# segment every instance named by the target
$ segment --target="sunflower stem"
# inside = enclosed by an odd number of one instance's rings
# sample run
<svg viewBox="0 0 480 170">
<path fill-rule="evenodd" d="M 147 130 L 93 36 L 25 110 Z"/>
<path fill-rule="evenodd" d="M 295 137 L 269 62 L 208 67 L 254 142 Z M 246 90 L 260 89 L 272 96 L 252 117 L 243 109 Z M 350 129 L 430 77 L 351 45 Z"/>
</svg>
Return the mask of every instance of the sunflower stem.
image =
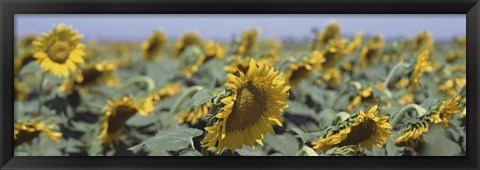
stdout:
<svg viewBox="0 0 480 170">
<path fill-rule="evenodd" d="M 343 89 L 342 89 L 339 95 L 337 95 L 335 99 L 333 101 L 331 105 L 331 108 L 334 108 L 339 100 L 340 100 L 341 97 L 346 94 L 349 88 L 348 87 Z M 358 82 L 356 81 L 352 81 L 348 84 L 354 87 L 358 90 L 360 90 L 362 85 Z"/>
<path fill-rule="evenodd" d="M 392 98 L 392 95 L 388 87 L 389 84 L 393 76 L 397 71 L 398 69 L 402 67 L 404 68 L 408 68 L 409 66 L 409 64 L 401 62 L 399 63 L 393 67 L 386 79 L 385 78 L 384 85 L 384 92 L 387 96 L 388 98 Z"/>
<path fill-rule="evenodd" d="M 41 114 L 42 113 L 43 97 L 43 88 L 46 75 L 44 72 L 43 72 L 41 76 L 41 80 L 40 81 L 38 95 L 39 95 L 38 98 L 39 103 L 38 104 L 38 114 Z"/>
<path fill-rule="evenodd" d="M 179 107 L 188 97 L 192 97 L 195 93 L 204 88 L 201 86 L 192 86 L 183 93 L 177 100 L 172 107 L 170 111 L 171 116 L 172 115 L 176 113 L 177 113 Z"/>
<path fill-rule="evenodd" d="M 466 94 L 466 83 L 463 87 L 462 85 L 462 88 L 458 90 L 458 94 L 461 96 L 465 96 Z"/>
<path fill-rule="evenodd" d="M 392 127 L 395 127 L 409 110 L 415 109 L 418 116 L 419 117 L 423 116 L 426 112 L 426 109 L 425 109 L 419 105 L 415 104 L 408 104 L 399 110 L 397 114 L 396 114 L 392 120 L 392 124 L 391 122 Z"/>
<path fill-rule="evenodd" d="M 134 77 L 130 79 L 129 79 L 123 83 L 116 89 L 111 98 L 113 98 L 122 93 L 119 93 L 124 90 L 126 88 L 139 82 L 145 82 L 147 85 L 147 91 L 153 91 L 155 87 L 155 83 L 150 77 L 146 76 L 136 76 L 138 77 Z"/>
</svg>

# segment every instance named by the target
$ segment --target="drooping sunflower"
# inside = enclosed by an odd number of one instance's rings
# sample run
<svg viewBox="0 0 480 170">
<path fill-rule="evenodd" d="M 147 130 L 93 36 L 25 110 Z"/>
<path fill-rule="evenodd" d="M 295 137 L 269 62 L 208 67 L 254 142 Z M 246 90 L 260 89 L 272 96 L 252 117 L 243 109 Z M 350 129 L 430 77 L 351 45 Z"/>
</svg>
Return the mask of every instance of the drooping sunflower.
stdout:
<svg viewBox="0 0 480 170">
<path fill-rule="evenodd" d="M 50 139 L 56 142 L 60 142 L 60 138 L 62 135 L 62 133 L 54 131 L 53 129 L 55 125 L 52 125 L 48 126 L 43 123 L 39 122 L 22 122 L 20 123 L 16 123 L 14 126 L 14 146 L 18 146 L 24 143 L 26 143 L 30 142 L 34 139 L 36 138 L 42 133 L 48 137 Z"/>
<path fill-rule="evenodd" d="M 445 60 L 449 63 L 452 63 L 462 58 L 465 58 L 466 56 L 466 51 L 464 48 L 463 50 L 459 50 L 453 51 L 448 52 L 445 56 Z"/>
<path fill-rule="evenodd" d="M 316 80 L 316 83 L 320 85 L 326 82 L 329 88 L 334 88 L 340 85 L 341 81 L 341 70 L 338 68 L 332 68 L 327 71 L 320 77 Z"/>
<path fill-rule="evenodd" d="M 291 65 L 290 66 L 285 75 L 285 77 L 289 85 L 295 86 L 296 85 L 303 80 L 309 78 L 313 70 L 317 69 L 315 70 L 321 69 L 322 65 L 325 61 L 325 59 L 320 51 L 313 51 L 310 57 L 305 57 L 300 61 Z"/>
<path fill-rule="evenodd" d="M 412 42 L 412 49 L 415 51 L 422 51 L 427 49 L 430 50 L 434 50 L 432 49 L 434 46 L 434 41 L 429 32 L 427 31 L 422 31 L 411 40 Z"/>
<path fill-rule="evenodd" d="M 359 58 L 362 65 L 362 66 L 366 66 L 370 65 L 373 61 L 379 58 L 381 54 L 381 50 L 385 45 L 385 41 L 382 35 L 376 35 L 369 39 L 369 40 L 366 46 L 361 49 Z"/>
<path fill-rule="evenodd" d="M 412 88 L 416 89 L 419 85 L 420 87 L 420 78 L 424 73 L 429 72 L 432 68 L 430 64 L 431 53 L 429 50 L 425 50 L 418 56 L 416 60 L 412 71 L 410 74 L 410 81 L 412 84 Z"/>
<path fill-rule="evenodd" d="M 316 50 L 320 50 L 322 47 L 323 46 L 329 43 L 330 43 L 330 41 L 337 39 L 341 36 L 341 28 L 336 21 L 333 21 L 328 24 L 327 24 L 322 32 L 318 33 L 315 39 L 311 49 L 312 51 Z"/>
<path fill-rule="evenodd" d="M 454 117 L 456 113 L 461 111 L 462 105 L 460 101 L 462 97 L 458 95 L 453 97 L 448 100 L 440 100 L 436 105 L 436 107 L 431 108 L 432 115 L 430 116 L 431 120 L 429 120 L 433 123 L 442 125 L 446 127 L 449 127 L 449 121 Z"/>
<path fill-rule="evenodd" d="M 290 86 L 287 86 L 282 74 L 277 72 L 272 68 L 264 64 L 257 65 L 255 60 L 251 59 L 247 73 L 239 72 L 239 75 L 228 74 L 228 79 L 225 86 L 232 91 L 231 95 L 222 99 L 221 102 L 225 105 L 219 113 L 215 115 L 217 122 L 211 126 L 206 127 L 207 134 L 201 143 L 204 148 L 211 149 L 215 146 L 217 155 L 222 152 L 224 148 L 230 149 L 233 153 L 237 148 L 241 148 L 244 144 L 248 144 L 253 150 L 255 143 L 263 145 L 262 141 L 265 137 L 267 132 L 274 134 L 273 125 L 283 126 L 279 119 L 283 112 L 284 108 L 288 107 L 286 101 L 289 95 Z"/>
<path fill-rule="evenodd" d="M 177 58 L 184 52 L 187 47 L 194 45 L 200 45 L 201 41 L 197 33 L 191 32 L 190 32 L 181 36 L 177 41 L 174 46 L 173 55 L 176 59 Z"/>
<path fill-rule="evenodd" d="M 266 46 L 264 48 L 268 49 L 262 56 L 262 58 L 268 59 L 273 61 L 274 62 L 278 61 L 280 58 L 280 54 L 282 47 L 282 41 L 278 39 L 266 39 L 261 42 Z"/>
<path fill-rule="evenodd" d="M 212 59 L 223 59 L 225 55 L 225 47 L 222 46 L 222 44 L 214 42 L 215 41 L 206 41 L 203 45 L 203 46 L 207 60 Z"/>
<path fill-rule="evenodd" d="M 424 142 L 423 137 L 423 135 L 429 131 L 430 122 L 429 119 L 429 115 L 424 115 L 422 116 L 416 120 L 412 120 L 407 122 L 404 127 L 401 131 L 400 133 L 401 135 L 396 138 L 395 143 L 398 145 L 404 145 L 408 146 L 412 148 L 415 148 L 420 144 Z"/>
<path fill-rule="evenodd" d="M 85 45 L 79 42 L 84 36 L 77 34 L 77 30 L 73 30 L 71 26 L 65 26 L 64 24 L 60 24 L 49 33 L 45 34 L 34 42 L 36 49 L 34 56 L 42 69 L 46 72 L 51 73 L 59 77 L 68 77 L 70 73 L 75 71 L 78 65 L 84 62 L 85 50 Z"/>
<path fill-rule="evenodd" d="M 409 104 L 414 102 L 415 98 L 415 95 L 410 89 L 406 94 L 397 100 L 397 101 L 400 105 L 404 105 Z"/>
<path fill-rule="evenodd" d="M 464 35 L 462 36 L 457 37 L 454 43 L 456 43 L 454 44 L 461 47 L 465 47 L 466 45 L 466 36 Z"/>
<path fill-rule="evenodd" d="M 186 67 L 181 70 L 181 75 L 182 75 L 187 78 L 193 77 L 191 76 L 196 73 L 205 62 L 207 59 L 208 58 L 204 55 L 201 55 L 193 64 Z"/>
<path fill-rule="evenodd" d="M 374 105 L 378 104 L 378 102 L 375 98 L 373 93 L 373 89 L 371 86 L 363 89 L 358 92 L 357 95 L 351 98 L 350 97 L 350 101 L 347 107 L 347 110 L 350 111 L 355 107 L 360 104 L 363 103 L 369 103 Z"/>
<path fill-rule="evenodd" d="M 32 56 L 35 55 L 31 52 L 28 52 L 24 53 L 18 57 L 14 59 L 14 75 L 15 77 L 19 75 L 22 68 L 29 63 L 35 60 L 36 59 Z"/>
<path fill-rule="evenodd" d="M 119 82 L 119 78 L 114 75 L 116 68 L 115 64 L 105 61 L 100 61 L 102 62 L 97 62 L 89 64 L 83 67 L 80 71 L 76 72 L 72 78 L 68 79 L 64 82 L 60 88 L 60 90 L 69 93 L 74 85 L 83 89 L 89 89 L 98 85 L 105 84 L 110 87 L 117 85 Z"/>
<path fill-rule="evenodd" d="M 402 77 L 400 78 L 396 81 L 393 83 L 393 88 L 397 90 L 407 87 L 408 87 L 408 86 L 410 83 L 410 79 L 405 77 Z"/>
<path fill-rule="evenodd" d="M 361 33 L 358 33 L 352 41 L 346 46 L 345 51 L 346 54 L 349 54 L 356 50 L 361 44 L 363 39 L 364 33 L 360 32 Z"/>
<path fill-rule="evenodd" d="M 108 105 L 106 109 L 105 116 L 103 119 L 102 128 L 101 134 L 98 137 L 100 144 L 107 146 L 111 148 L 117 144 L 126 124 L 126 122 L 138 112 L 144 115 L 148 115 L 152 108 L 146 108 L 140 103 L 135 103 L 130 95 L 130 97 L 124 97 L 116 101 L 107 100 Z"/>
<path fill-rule="evenodd" d="M 207 115 L 212 104 L 213 103 L 208 102 L 196 108 L 191 108 L 181 113 L 177 116 L 177 120 L 179 124 L 185 123 L 189 123 L 192 125 L 193 125 L 197 124 L 200 119 L 204 116 Z"/>
<path fill-rule="evenodd" d="M 161 53 L 161 50 L 166 44 L 168 40 L 167 36 L 163 33 L 163 31 L 158 30 L 156 31 L 150 35 L 146 41 L 142 43 L 141 47 L 142 51 L 142 56 L 144 60 L 148 61 L 152 61 L 161 56 L 160 51 Z"/>
<path fill-rule="evenodd" d="M 377 116 L 377 105 L 369 108 L 366 114 L 362 109 L 357 113 L 342 121 L 341 121 L 336 125 L 328 128 L 324 130 L 319 140 L 312 142 L 313 148 L 321 152 L 324 152 L 332 148 L 336 147 L 340 147 L 354 145 L 362 147 L 367 149 L 371 151 L 373 144 L 380 148 L 383 148 L 383 146 L 386 142 L 388 137 L 392 136 L 392 133 L 387 129 L 391 129 L 391 126 L 388 122 L 388 116 Z"/>
<path fill-rule="evenodd" d="M 181 91 L 181 85 L 178 83 L 173 83 L 167 85 L 152 93 L 146 96 L 142 102 L 141 105 L 143 105 L 144 112 L 139 113 L 145 116 L 150 115 L 154 110 L 157 103 L 168 98 L 173 96 L 177 94 Z"/>
<path fill-rule="evenodd" d="M 453 77 L 442 82 L 437 89 L 437 91 L 438 91 L 445 95 L 450 96 L 455 96 L 458 90 L 466 84 L 466 78 L 464 77 Z"/>
<path fill-rule="evenodd" d="M 335 40 L 330 42 L 322 51 L 322 53 L 325 59 L 325 61 L 322 65 L 322 69 L 329 69 L 334 67 L 343 55 L 345 55 L 345 46 L 346 40 L 344 39 L 337 39 Z"/>
<path fill-rule="evenodd" d="M 239 44 L 235 52 L 236 55 L 243 56 L 250 56 L 250 55 L 253 51 L 255 48 L 257 44 L 257 38 L 260 33 L 261 32 L 257 29 L 251 29 L 247 30 L 243 33 Z"/>
<path fill-rule="evenodd" d="M 27 85 L 23 82 L 18 80 L 14 80 L 14 97 L 15 101 L 24 101 L 26 98 L 28 94 L 28 90 Z"/>
</svg>

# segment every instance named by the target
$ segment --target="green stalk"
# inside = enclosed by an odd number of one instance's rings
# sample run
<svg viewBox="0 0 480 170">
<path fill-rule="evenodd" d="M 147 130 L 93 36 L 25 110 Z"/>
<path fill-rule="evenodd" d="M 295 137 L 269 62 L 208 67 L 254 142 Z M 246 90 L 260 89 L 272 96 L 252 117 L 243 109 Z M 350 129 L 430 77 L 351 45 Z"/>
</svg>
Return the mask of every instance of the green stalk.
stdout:
<svg viewBox="0 0 480 170">
<path fill-rule="evenodd" d="M 43 97 L 43 88 L 46 75 L 44 72 L 43 72 L 41 76 L 41 78 L 39 86 L 39 90 L 38 94 L 39 96 L 38 101 L 39 99 L 38 108 L 38 114 L 41 114 L 42 113 Z"/>
<path fill-rule="evenodd" d="M 408 64 L 401 62 L 399 63 L 392 68 L 394 69 L 392 69 L 387 77 L 384 82 L 384 93 L 389 97 L 387 98 L 392 98 L 392 95 L 388 87 L 389 84 L 394 74 L 400 67 L 407 68 L 408 68 L 409 64 Z"/>
<path fill-rule="evenodd" d="M 392 124 L 391 122 L 392 127 L 395 127 L 409 110 L 415 109 L 418 116 L 419 117 L 423 116 L 427 111 L 422 107 L 416 104 L 409 104 L 400 109 L 393 119 L 392 120 Z"/>
<path fill-rule="evenodd" d="M 122 93 L 119 93 L 124 90 L 126 88 L 135 84 L 136 83 L 141 82 L 145 82 L 147 85 L 147 89 L 149 92 L 154 90 L 155 86 L 155 83 L 150 77 L 146 76 L 136 76 L 138 77 L 134 77 L 130 79 L 129 79 L 120 85 L 114 92 L 111 98 L 115 98 L 117 94 L 118 95 Z"/>
<path fill-rule="evenodd" d="M 174 104 L 171 109 L 170 112 L 171 115 L 175 114 L 177 112 L 178 108 L 187 98 L 191 98 L 195 93 L 204 88 L 201 86 L 192 86 L 184 92 Z"/>
</svg>

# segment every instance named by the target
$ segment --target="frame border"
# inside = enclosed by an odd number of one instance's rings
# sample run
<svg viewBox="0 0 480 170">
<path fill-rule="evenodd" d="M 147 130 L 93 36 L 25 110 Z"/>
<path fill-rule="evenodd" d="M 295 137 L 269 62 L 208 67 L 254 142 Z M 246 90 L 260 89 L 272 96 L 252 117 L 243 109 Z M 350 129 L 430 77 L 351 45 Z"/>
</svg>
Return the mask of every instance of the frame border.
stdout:
<svg viewBox="0 0 480 170">
<path fill-rule="evenodd" d="M 113 169 L 146 169 L 157 168 L 170 169 L 174 168 L 183 169 L 244 168 L 273 169 L 277 168 L 302 169 L 313 168 L 317 169 L 346 168 L 371 168 L 391 169 L 418 168 L 479 169 L 478 158 L 479 149 L 478 144 L 480 137 L 478 127 L 479 120 L 478 111 L 478 76 L 480 71 L 479 67 L 480 15 L 480 0 L 438 0 L 434 2 L 427 0 L 314 0 L 263 0 L 257 1 L 223 0 L 204 0 L 200 2 L 193 0 L 105 0 L 101 1 L 95 0 L 0 0 L 1 21 L 0 26 L 0 50 L 1 54 L 0 63 L 0 88 L 0 123 L 2 131 L 0 145 L 0 165 L 1 169 L 96 169 L 104 168 Z M 456 14 L 466 14 L 467 28 L 467 76 L 469 80 L 467 84 L 467 89 L 470 93 L 467 102 L 469 110 L 467 121 L 467 132 L 469 136 L 467 140 L 467 156 L 461 157 L 325 157 L 321 159 L 310 157 L 219 157 L 214 158 L 210 157 L 13 157 L 13 80 L 14 14 L 201 14 L 206 14 L 360 14 L 439 14 L 443 13 Z"/>
</svg>

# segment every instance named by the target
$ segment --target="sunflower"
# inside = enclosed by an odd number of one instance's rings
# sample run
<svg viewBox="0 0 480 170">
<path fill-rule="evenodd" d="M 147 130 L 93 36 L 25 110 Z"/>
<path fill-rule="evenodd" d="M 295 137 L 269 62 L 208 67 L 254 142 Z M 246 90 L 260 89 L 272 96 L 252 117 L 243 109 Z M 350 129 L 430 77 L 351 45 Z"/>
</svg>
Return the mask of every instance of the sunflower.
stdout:
<svg viewBox="0 0 480 170">
<path fill-rule="evenodd" d="M 119 80 L 118 77 L 114 76 L 114 73 L 116 69 L 116 65 L 106 61 L 98 62 L 89 64 L 83 67 L 82 70 L 75 73 L 73 77 L 65 81 L 60 88 L 60 91 L 64 91 L 69 93 L 74 86 L 86 89 L 90 89 L 91 88 L 105 83 L 107 86 L 112 87 L 118 84 Z"/>
<path fill-rule="evenodd" d="M 360 62 L 363 66 L 367 66 L 371 64 L 373 60 L 374 60 L 380 57 L 381 51 L 381 47 L 382 49 L 385 45 L 385 42 L 382 36 L 380 35 L 376 35 L 370 39 L 369 40 L 367 44 L 367 46 L 363 47 L 360 52 L 360 57 L 359 55 Z"/>
<path fill-rule="evenodd" d="M 36 138 L 42 133 L 48 137 L 50 139 L 56 142 L 60 142 L 60 138 L 62 135 L 62 133 L 51 130 L 54 128 L 54 125 L 48 126 L 43 123 L 39 122 L 22 122 L 20 123 L 16 123 L 14 126 L 14 146 L 18 146 L 24 143 L 26 143 L 30 142 L 34 139 Z"/>
<path fill-rule="evenodd" d="M 453 77 L 442 82 L 438 88 L 437 87 L 437 91 L 438 91 L 445 95 L 450 96 L 454 96 L 456 95 L 458 90 L 466 84 L 466 78 L 464 77 Z"/>
<path fill-rule="evenodd" d="M 107 146 L 112 148 L 119 140 L 120 136 L 122 133 L 127 121 L 132 117 L 138 112 L 144 115 L 148 115 L 152 108 L 146 108 L 140 103 L 134 103 L 132 97 L 124 97 L 116 101 L 107 101 L 108 105 L 106 109 L 105 116 L 103 119 L 102 128 L 101 134 L 98 137 L 100 144 Z"/>
<path fill-rule="evenodd" d="M 143 59 L 147 61 L 151 61 L 155 60 L 158 56 L 160 56 L 161 49 L 165 46 L 168 40 L 167 36 L 163 33 L 163 31 L 158 30 L 151 34 L 146 41 L 142 43 L 141 47 L 142 51 L 142 55 Z"/>
<path fill-rule="evenodd" d="M 321 69 L 322 63 L 324 63 L 325 59 L 320 51 L 313 51 L 310 57 L 305 57 L 300 61 L 291 65 L 290 66 L 285 75 L 286 79 L 287 79 L 289 84 L 293 86 L 297 84 L 302 80 L 309 78 L 309 77 L 314 69 Z"/>
<path fill-rule="evenodd" d="M 255 48 L 257 43 L 257 38 L 260 33 L 260 31 L 256 29 L 249 29 L 251 30 L 246 30 L 242 35 L 240 42 L 235 52 L 236 55 L 243 56 L 249 56 Z"/>
<path fill-rule="evenodd" d="M 143 102 L 142 103 L 144 107 L 148 114 L 143 114 L 146 115 L 147 115 L 152 112 L 156 104 L 157 103 L 165 99 L 173 96 L 177 94 L 181 91 L 181 87 L 180 84 L 176 83 L 171 83 L 173 84 L 169 84 L 150 94 L 146 96 Z"/>
<path fill-rule="evenodd" d="M 29 34 L 31 35 L 28 35 L 22 38 L 20 42 L 20 47 L 23 48 L 28 48 L 33 46 L 33 42 L 37 39 L 37 36 L 33 34 Z"/>
<path fill-rule="evenodd" d="M 327 25 L 322 32 L 318 33 L 312 46 L 312 51 L 317 50 L 318 50 L 323 46 L 329 43 L 330 43 L 330 41 L 338 39 L 341 35 L 341 28 L 336 21 L 333 21 L 328 24 Z"/>
<path fill-rule="evenodd" d="M 345 55 L 345 44 L 346 40 L 344 39 L 340 39 L 332 41 L 322 50 L 322 53 L 325 59 L 325 62 L 323 62 L 322 67 L 323 68 L 328 69 L 334 67 L 343 55 Z"/>
<path fill-rule="evenodd" d="M 429 32 L 427 31 L 423 31 L 417 35 L 411 40 L 412 42 L 412 49 L 415 51 L 422 51 L 428 49 L 432 49 L 434 45 L 434 41 Z"/>
<path fill-rule="evenodd" d="M 415 98 L 415 95 L 410 89 L 405 95 L 397 100 L 398 103 L 402 105 L 404 105 L 408 104 L 413 103 Z"/>
<path fill-rule="evenodd" d="M 274 62 L 278 61 L 280 58 L 280 54 L 282 47 L 282 41 L 277 39 L 267 39 L 263 41 L 263 44 L 265 44 L 265 48 L 268 49 L 262 56 L 262 58 L 268 59 L 273 61 Z"/>
<path fill-rule="evenodd" d="M 215 58 L 218 59 L 223 59 L 225 55 L 225 48 L 220 44 L 213 41 L 206 41 L 203 45 L 203 46 L 207 60 Z"/>
<path fill-rule="evenodd" d="M 424 50 L 417 58 L 414 66 L 410 76 L 410 81 L 412 84 L 414 89 L 420 85 L 420 78 L 424 73 L 429 72 L 432 68 L 429 61 L 431 56 L 431 52 L 428 50 Z"/>
<path fill-rule="evenodd" d="M 453 118 L 455 114 L 461 110 L 462 106 L 461 102 L 460 101 L 462 97 L 458 95 L 457 95 L 448 100 L 440 100 L 433 109 L 431 109 L 432 114 L 430 122 L 437 124 L 440 124 L 446 127 L 450 126 L 449 125 L 449 121 Z"/>
<path fill-rule="evenodd" d="M 32 61 L 36 60 L 35 59 L 32 52 L 27 52 L 25 53 L 24 53 L 18 57 L 14 59 L 14 75 L 15 77 L 19 75 L 22 68 L 26 65 Z"/>
<path fill-rule="evenodd" d="M 178 39 L 174 46 L 173 55 L 176 59 L 177 58 L 190 46 L 196 45 L 200 45 L 201 41 L 197 33 L 190 32 L 183 35 Z"/>
<path fill-rule="evenodd" d="M 371 151 L 373 144 L 380 148 L 383 148 L 383 146 L 386 142 L 386 138 L 392 136 L 391 132 L 386 129 L 391 129 L 391 125 L 388 122 L 388 116 L 377 116 L 377 105 L 374 106 L 369 108 L 366 114 L 362 109 L 356 114 L 340 122 L 333 127 L 329 127 L 324 131 L 319 140 L 312 142 L 313 148 L 321 152 L 324 152 L 332 148 L 336 147 L 340 147 L 353 145 L 360 146 L 367 149 Z"/>
<path fill-rule="evenodd" d="M 71 71 L 75 71 L 78 65 L 84 62 L 85 50 L 84 44 L 80 43 L 80 41 L 84 36 L 77 34 L 77 30 L 72 30 L 71 26 L 66 27 L 64 24 L 60 24 L 49 33 L 45 34 L 40 38 L 33 42 L 37 49 L 34 56 L 42 69 L 47 72 L 51 73 L 59 77 L 68 77 Z"/>
<path fill-rule="evenodd" d="M 363 103 L 377 104 L 378 103 L 373 94 L 373 89 L 372 87 L 368 87 L 361 90 L 357 93 L 357 95 L 352 98 L 350 98 L 350 101 L 347 107 L 347 110 L 350 111 L 355 107 L 360 104 Z"/>
<path fill-rule="evenodd" d="M 179 124 L 181 124 L 187 122 L 191 124 L 191 125 L 195 125 L 203 116 L 207 115 L 212 104 L 213 103 L 208 102 L 196 108 L 191 108 L 186 111 L 183 112 L 177 116 L 177 120 Z"/>
<path fill-rule="evenodd" d="M 466 56 L 466 51 L 464 48 L 463 50 L 459 50 L 448 52 L 445 56 L 445 60 L 449 63 L 455 62 L 456 61 L 462 58 L 465 58 Z"/>
<path fill-rule="evenodd" d="M 289 95 L 290 86 L 287 86 L 282 74 L 275 71 L 267 65 L 263 64 L 258 65 L 254 59 L 251 59 L 247 73 L 239 72 L 238 76 L 231 74 L 228 75 L 228 79 L 225 86 L 232 91 L 231 95 L 222 99 L 221 102 L 225 105 L 221 111 L 215 115 L 217 121 L 214 125 L 206 127 L 207 134 L 201 143 L 204 148 L 211 149 L 216 146 L 216 154 L 221 153 L 224 148 L 230 149 L 232 152 L 246 144 L 250 145 L 253 150 L 255 143 L 263 145 L 262 141 L 265 137 L 267 132 L 274 134 L 273 125 L 283 126 L 279 119 L 282 114 L 284 108 L 288 107 L 286 101 Z"/>
<path fill-rule="evenodd" d="M 28 92 L 27 85 L 23 82 L 18 80 L 14 80 L 14 95 L 15 101 L 24 101 L 26 98 L 28 94 Z"/>
<path fill-rule="evenodd" d="M 393 87 L 393 88 L 397 90 L 400 89 L 407 87 L 408 87 L 408 86 L 410 83 L 410 79 L 405 77 L 401 77 L 403 78 L 398 79 L 398 81 L 394 82 Z"/>
<path fill-rule="evenodd" d="M 360 32 L 361 33 L 358 33 L 352 41 L 346 46 L 345 51 L 346 54 L 349 54 L 357 49 L 361 44 L 363 39 L 364 33 Z"/>
<path fill-rule="evenodd" d="M 181 70 L 181 75 L 182 75 L 187 78 L 193 77 L 191 76 L 195 73 L 196 73 L 207 59 L 208 58 L 204 55 L 201 55 L 195 62 L 195 63 L 186 67 Z"/>
<path fill-rule="evenodd" d="M 460 114 L 461 117 L 464 118 L 466 117 L 466 106 L 464 109 Z"/>
<path fill-rule="evenodd" d="M 466 36 L 464 35 L 462 36 L 461 36 L 457 38 L 456 39 L 454 43 L 456 43 L 454 44 L 461 47 L 465 47 L 466 45 Z"/>
<path fill-rule="evenodd" d="M 316 81 L 317 84 L 322 84 L 325 82 L 326 82 L 329 88 L 334 88 L 340 85 L 341 81 L 341 70 L 338 68 L 332 68 L 326 72 L 319 78 Z"/>
<path fill-rule="evenodd" d="M 415 148 L 420 144 L 424 142 L 423 137 L 424 134 L 428 132 L 429 128 L 429 116 L 427 115 L 423 115 L 417 120 L 409 121 L 405 124 L 405 128 L 402 129 L 399 137 L 396 138 L 395 143 L 398 145 L 404 145 L 408 146 L 412 148 Z"/>
<path fill-rule="evenodd" d="M 453 66 L 449 68 L 449 70 L 452 74 L 455 73 L 461 73 L 465 74 L 466 72 L 466 66 L 464 65 L 459 65 L 457 66 Z"/>
<path fill-rule="evenodd" d="M 246 73 L 249 67 L 249 62 L 248 60 L 243 58 L 237 57 L 236 59 L 232 61 L 229 65 L 225 66 L 224 69 L 227 73 L 232 74 L 236 74 L 239 72 L 241 72 Z M 273 65 L 271 61 L 272 60 L 264 59 L 259 59 L 261 60 L 256 60 L 257 66 L 260 65 L 266 65 L 270 67 L 274 66 Z"/>
</svg>

